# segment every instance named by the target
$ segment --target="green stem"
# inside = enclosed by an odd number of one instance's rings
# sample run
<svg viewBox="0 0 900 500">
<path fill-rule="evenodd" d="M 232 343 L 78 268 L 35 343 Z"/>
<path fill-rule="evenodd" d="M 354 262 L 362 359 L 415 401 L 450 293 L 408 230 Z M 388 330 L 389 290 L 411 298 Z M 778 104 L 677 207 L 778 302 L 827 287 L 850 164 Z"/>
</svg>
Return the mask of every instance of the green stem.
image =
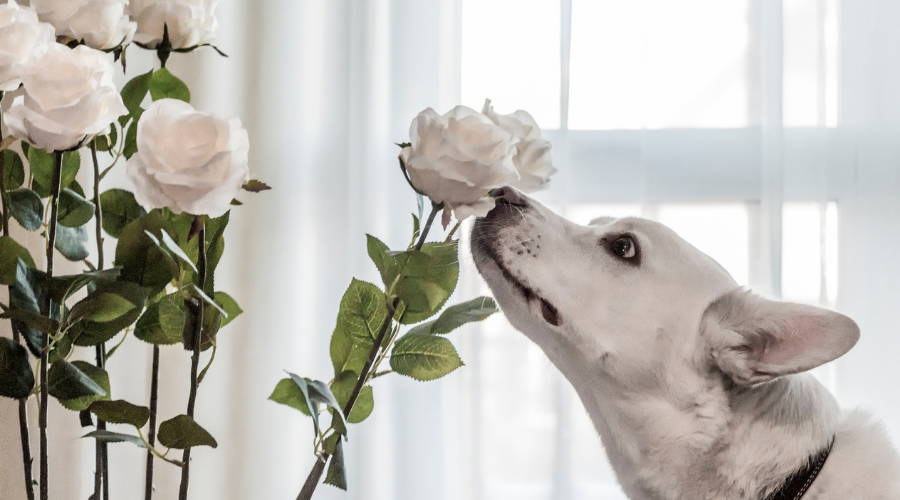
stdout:
<svg viewBox="0 0 900 500">
<path fill-rule="evenodd" d="M 41 337 L 39 422 L 40 448 L 40 500 L 49 500 L 49 471 L 47 434 L 48 412 L 48 374 L 49 336 L 47 332 L 42 332 Z M 55 154 L 55 164 L 50 205 L 51 212 L 47 237 L 46 258 L 46 277 L 50 279 L 53 275 L 54 254 L 61 179 L 62 159 L 63 153 L 58 150 Z M 48 297 L 45 302 L 47 315 L 52 315 L 52 300 Z"/>
<path fill-rule="evenodd" d="M 27 500 L 34 500 L 33 476 L 32 471 L 32 461 L 27 411 L 27 398 L 20 398 L 18 402 L 18 416 L 23 465 L 24 483 Z M 10 236 L 8 203 L 7 198 L 7 189 L 5 183 L 5 154 L 0 153 L 0 211 L 2 215 L 0 221 L 0 227 L 4 236 Z M 11 328 L 14 342 L 20 344 L 20 336 L 17 328 Z M 4 92 L 0 90 L 0 101 L 2 101 Z M 0 108 L 0 122 L 2 122 L 2 108 Z M 4 137 L 0 129 L 0 143 Z"/>
<path fill-rule="evenodd" d="M 5 155 L 0 151 L 0 212 L 2 212 L 2 235 L 9 235 L 9 228 L 8 223 L 9 217 L 5 179 Z M 4 92 L 0 90 L 0 102 L 3 98 Z M 0 123 L 2 123 L 2 108 L 0 108 Z M 1 129 L 0 132 L 0 142 L 2 142 L 3 137 Z"/>
<path fill-rule="evenodd" d="M 350 397 L 344 407 L 344 415 L 349 415 L 359 395 L 362 388 L 369 379 L 369 374 L 376 357 L 385 338 L 389 330 L 393 313 L 393 308 L 389 307 L 387 316 L 382 325 L 367 359 L 360 373 L 360 375 Z M 297 497 L 297 500 L 310 500 L 318 485 L 330 456 L 327 452 L 323 452 L 314 465 L 309 474 L 300 492 Z"/>
<path fill-rule="evenodd" d="M 147 449 L 149 453 L 162 460 L 182 468 L 183 464 L 176 460 L 170 459 L 166 456 L 168 452 L 168 448 L 165 454 L 159 452 L 151 442 L 144 438 L 142 431 L 136 427 L 136 430 L 139 438 Z"/>
<path fill-rule="evenodd" d="M 100 172 L 96 149 L 96 144 L 93 140 L 90 144 L 91 157 L 93 166 L 93 184 L 95 211 L 95 236 L 97 252 L 97 270 L 102 270 L 104 266 L 104 254 L 102 232 L 102 206 L 100 196 Z M 109 500 L 108 444 L 97 440 L 95 444 L 95 472 L 94 491 L 93 495 L 95 499 Z M 96 366 L 101 369 L 105 369 L 106 355 L 106 342 L 98 344 L 95 348 Z M 97 430 L 106 430 L 106 422 L 98 417 L 97 422 Z"/>
<path fill-rule="evenodd" d="M 198 388 L 198 374 L 205 304 L 203 300 L 198 299 L 195 309 L 195 325 L 192 340 L 192 354 L 189 398 L 187 408 L 187 415 L 193 418 Z M 206 282 L 207 267 L 206 236 L 206 229 L 204 216 L 198 216 L 200 225 L 198 237 L 199 241 L 198 278 L 198 286 L 202 291 Z M 179 500 L 187 500 L 189 481 L 191 448 L 187 447 L 183 452 L 181 480 L 179 490 Z"/>
<path fill-rule="evenodd" d="M 419 239 L 416 244 L 414 248 L 417 251 L 421 250 L 424 244 L 431 227 L 437 214 L 443 207 L 443 203 L 436 203 L 432 202 L 432 207 L 431 211 L 423 228 Z"/>
<path fill-rule="evenodd" d="M 154 457 L 156 434 L 157 409 L 158 403 L 158 380 L 160 353 L 159 346 L 154 343 L 152 351 L 151 385 L 150 392 L 148 440 L 149 442 L 148 451 L 146 459 L 145 480 L 145 489 L 144 496 L 145 500 L 151 500 L 153 493 Z"/>
<path fill-rule="evenodd" d="M 378 374 L 377 369 L 384 357 L 379 355 L 388 334 L 391 330 L 390 326 L 395 312 L 395 305 L 389 302 L 387 314 L 360 373 L 359 377 L 344 408 L 344 415 L 349 415 L 355 404 L 363 387 Z M 311 500 L 312 496 L 320 482 L 330 456 L 327 452 L 323 452 L 318 458 L 309 473 L 296 500 Z M 419 239 L 414 248 L 418 252 L 422 248 L 430 230 L 437 213 L 443 208 L 443 204 L 432 203 L 432 208 L 426 223 L 423 228 Z M 388 290 L 386 294 L 391 301 L 392 299 L 395 282 Z"/>
</svg>

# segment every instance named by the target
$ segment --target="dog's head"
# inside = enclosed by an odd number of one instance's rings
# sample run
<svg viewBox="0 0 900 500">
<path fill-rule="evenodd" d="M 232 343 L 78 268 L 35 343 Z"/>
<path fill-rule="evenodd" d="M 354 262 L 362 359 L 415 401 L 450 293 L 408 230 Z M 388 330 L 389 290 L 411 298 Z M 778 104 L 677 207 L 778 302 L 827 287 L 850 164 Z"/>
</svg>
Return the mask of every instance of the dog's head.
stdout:
<svg viewBox="0 0 900 500">
<path fill-rule="evenodd" d="M 623 390 L 670 391 L 680 378 L 705 379 L 724 374 L 738 385 L 756 384 L 783 375 L 807 370 L 844 354 L 856 343 L 859 333 L 856 324 L 844 315 L 812 306 L 768 300 L 739 288 L 725 269 L 662 224 L 638 218 L 598 218 L 587 226 L 574 224 L 508 187 L 494 191 L 498 206 L 486 217 L 477 220 L 472 233 L 472 249 L 476 264 L 511 323 L 541 346 L 555 364 L 570 376 L 587 376 Z"/>
</svg>

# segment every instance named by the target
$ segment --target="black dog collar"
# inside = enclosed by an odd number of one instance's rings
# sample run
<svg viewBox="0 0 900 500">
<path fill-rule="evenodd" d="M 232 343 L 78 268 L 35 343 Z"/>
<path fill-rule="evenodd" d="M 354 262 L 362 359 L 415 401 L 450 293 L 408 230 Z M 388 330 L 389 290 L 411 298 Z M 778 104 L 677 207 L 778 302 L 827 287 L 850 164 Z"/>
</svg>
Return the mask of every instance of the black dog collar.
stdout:
<svg viewBox="0 0 900 500">
<path fill-rule="evenodd" d="M 767 496 L 765 500 L 800 500 L 809 489 L 817 477 L 829 456 L 834 444 L 835 439 L 833 436 L 828 446 L 810 459 L 805 467 L 799 470 L 788 477 L 779 489 Z"/>
</svg>

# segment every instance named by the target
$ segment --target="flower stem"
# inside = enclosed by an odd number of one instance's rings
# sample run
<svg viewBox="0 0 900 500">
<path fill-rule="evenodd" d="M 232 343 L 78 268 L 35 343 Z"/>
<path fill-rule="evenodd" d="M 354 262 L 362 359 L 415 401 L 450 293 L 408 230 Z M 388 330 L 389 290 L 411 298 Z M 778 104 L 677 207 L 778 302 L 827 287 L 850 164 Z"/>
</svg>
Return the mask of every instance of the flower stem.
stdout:
<svg viewBox="0 0 900 500">
<path fill-rule="evenodd" d="M 419 239 L 414 247 L 416 251 L 420 251 L 424 244 L 431 227 L 437 214 L 443 207 L 443 203 L 436 203 L 432 202 L 432 207 L 431 211 L 423 228 Z"/>
<path fill-rule="evenodd" d="M 49 500 L 49 474 L 47 428 L 48 418 L 48 374 L 49 336 L 47 332 L 41 333 L 40 382 L 39 424 L 40 446 L 40 500 Z M 57 220 L 61 179 L 62 159 L 63 151 L 55 151 L 55 164 L 50 205 L 51 212 L 47 237 L 46 258 L 46 277 L 50 279 L 53 275 L 54 252 L 56 237 Z M 48 297 L 45 302 L 47 314 L 52 316 L 52 300 Z"/>
<path fill-rule="evenodd" d="M 363 387 L 372 379 L 385 374 L 384 372 L 377 372 L 378 365 L 383 358 L 378 356 L 383 347 L 387 350 L 387 346 L 383 346 L 384 341 L 390 331 L 396 305 L 389 303 L 386 317 L 380 328 L 377 336 L 370 351 L 351 394 L 344 408 L 344 416 L 349 415 L 359 396 Z M 320 482 L 330 456 L 327 452 L 323 452 L 317 459 L 309 473 L 296 500 L 311 500 L 312 496 Z M 423 228 L 419 239 L 414 247 L 416 251 L 420 251 L 424 244 L 436 215 L 443 207 L 443 203 L 432 203 L 432 208 L 426 223 Z M 391 297 L 393 290 L 393 285 L 387 292 L 386 296 Z"/>
<path fill-rule="evenodd" d="M 9 228 L 8 223 L 9 217 L 5 181 L 5 155 L 0 151 L 0 213 L 2 213 L 2 223 L 0 223 L 3 235 L 9 235 Z M 2 101 L 4 95 L 4 91 L 0 91 L 0 101 Z M 0 123 L 2 123 L 2 108 L 0 108 Z M 0 142 L 2 142 L 3 137 L 1 129 L 0 132 Z"/>
<path fill-rule="evenodd" d="M 388 307 L 388 314 L 382 325 L 367 359 L 361 371 L 356 384 L 344 408 L 344 415 L 349 415 L 361 391 L 365 384 L 369 379 L 370 371 L 382 344 L 387 334 L 390 330 L 390 326 L 393 314 L 393 307 Z M 310 472 L 300 492 L 297 497 L 297 500 L 310 500 L 320 481 L 330 455 L 326 452 L 324 452 L 317 460 Z"/>
<path fill-rule="evenodd" d="M 27 398 L 20 398 L 18 402 L 18 414 L 23 466 L 24 479 L 26 496 L 28 500 L 34 500 L 34 494 L 32 474 L 32 461 L 27 413 Z M 0 220 L 0 228 L 3 236 L 10 236 L 9 225 L 9 217 L 6 187 L 5 182 L 5 156 L 0 152 L 0 212 L 2 216 Z M 13 341 L 17 344 L 21 343 L 18 329 L 12 328 Z M 5 94 L 0 90 L 0 102 Z M 2 122 L 2 109 L 0 109 L 0 122 Z M 0 142 L 3 138 L 1 129 L 0 130 Z"/>
<path fill-rule="evenodd" d="M 195 326 L 192 339 L 192 354 L 189 398 L 187 408 L 187 415 L 193 418 L 198 388 L 198 372 L 201 347 L 204 312 L 204 304 L 203 300 L 198 299 L 195 309 Z M 203 216 L 199 216 L 199 240 L 198 279 L 198 287 L 203 291 L 206 280 L 207 265 L 206 244 L 206 228 Z M 189 481 L 191 448 L 187 447 L 183 453 L 183 463 L 179 493 L 179 500 L 187 500 Z"/>
<path fill-rule="evenodd" d="M 156 428 L 158 397 L 158 382 L 160 353 L 159 346 L 154 344 L 152 349 L 153 353 L 151 375 L 150 401 L 149 408 L 150 413 L 149 420 L 148 438 L 149 444 L 146 462 L 145 479 L 145 491 L 144 496 L 145 500 L 151 500 L 153 493 L 154 457 L 153 449 L 155 445 L 156 437 Z"/>
<path fill-rule="evenodd" d="M 102 232 L 102 208 L 100 196 L 100 172 L 96 149 L 96 144 L 93 140 L 90 145 L 93 168 L 93 184 L 95 211 L 95 236 L 97 251 L 97 270 L 102 270 L 104 266 L 104 254 Z M 95 440 L 95 477 L 93 498 L 98 499 L 109 500 L 109 477 L 107 455 L 108 457 L 108 443 Z M 105 369 L 106 355 L 106 342 L 95 345 L 96 366 L 101 369 Z M 96 426 L 98 430 L 106 430 L 106 422 L 98 417 Z"/>
</svg>

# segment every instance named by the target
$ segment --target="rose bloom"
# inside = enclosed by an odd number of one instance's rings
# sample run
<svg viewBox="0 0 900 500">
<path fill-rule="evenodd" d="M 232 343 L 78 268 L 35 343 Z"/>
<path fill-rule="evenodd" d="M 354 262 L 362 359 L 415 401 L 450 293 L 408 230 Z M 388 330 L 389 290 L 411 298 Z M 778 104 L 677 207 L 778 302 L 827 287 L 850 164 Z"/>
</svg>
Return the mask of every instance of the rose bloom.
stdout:
<svg viewBox="0 0 900 500">
<path fill-rule="evenodd" d="M 177 213 L 185 212 L 195 215 L 220 216 L 228 210 L 231 203 L 249 177 L 248 158 L 249 145 L 248 136 L 239 119 L 226 120 L 211 114 L 196 111 L 189 103 L 173 99 L 163 99 L 153 102 L 142 116 L 138 124 L 137 135 L 138 152 L 129 159 L 126 169 L 135 187 L 134 192 L 137 200 L 147 208 L 167 207 Z"/>
<path fill-rule="evenodd" d="M 508 132 L 493 123 L 484 115 L 464 106 L 457 106 L 442 116 L 429 107 L 417 115 L 410 127 L 411 146 L 404 148 L 400 155 L 412 183 L 416 189 L 426 195 L 435 203 L 444 203 L 459 221 L 471 215 L 484 216 L 494 207 L 494 200 L 487 195 L 491 189 L 513 184 L 520 178 L 513 161 L 516 139 Z"/>
<path fill-rule="evenodd" d="M 135 32 L 136 25 L 128 17 L 126 11 L 128 0 L 31 0 L 31 6 L 38 14 L 40 19 L 53 25 L 58 36 L 67 36 L 79 41 L 83 40 L 88 46 L 102 50 L 114 48 L 129 41 Z"/>
<path fill-rule="evenodd" d="M 511 186 L 526 192 L 534 191 L 542 188 L 548 183 L 550 178 L 556 171 L 552 163 L 550 142 L 542 138 L 541 130 L 531 115 L 523 110 L 518 110 L 513 113 L 505 115 L 499 114 L 494 111 L 489 99 L 484 102 L 483 113 L 493 122 L 518 139 L 516 146 L 516 154 L 512 159 L 521 178 Z"/>
<path fill-rule="evenodd" d="M 66 150 L 83 144 L 95 136 L 106 132 L 113 121 L 127 111 L 112 79 L 114 68 L 110 56 L 84 45 L 72 49 L 60 44 L 53 44 L 43 57 L 35 61 L 27 68 L 23 77 L 24 95 L 17 96 L 4 116 L 4 121 L 12 135 L 44 150 Z"/>
<path fill-rule="evenodd" d="M 163 40 L 164 26 L 167 26 L 170 43 L 176 49 L 193 47 L 213 40 L 217 26 L 215 11 L 219 0 L 130 0 L 130 10 L 133 18 L 137 23 L 137 31 L 134 38 L 136 42 L 154 48 Z"/>
<path fill-rule="evenodd" d="M 17 89 L 21 83 L 21 77 L 26 67 L 36 58 L 41 56 L 50 46 L 55 45 L 55 34 L 52 26 L 48 24 L 39 22 L 38 18 L 34 11 L 30 9 L 19 7 L 14 0 L 10 0 L 8 4 L 0 5 L 0 91 L 9 91 Z"/>
</svg>

